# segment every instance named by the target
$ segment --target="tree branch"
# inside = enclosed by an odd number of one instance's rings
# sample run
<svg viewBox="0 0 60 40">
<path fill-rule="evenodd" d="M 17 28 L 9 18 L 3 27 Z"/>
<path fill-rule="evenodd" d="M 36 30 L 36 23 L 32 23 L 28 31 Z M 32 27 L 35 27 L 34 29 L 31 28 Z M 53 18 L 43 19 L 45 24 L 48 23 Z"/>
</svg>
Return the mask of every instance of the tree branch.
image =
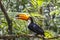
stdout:
<svg viewBox="0 0 60 40">
<path fill-rule="evenodd" d="M 24 37 L 31 38 L 29 37 L 37 38 L 35 37 L 39 38 L 43 38 L 40 36 L 35 36 L 31 34 L 22 34 L 18 35 L 8 35 L 0 36 L 0 39 L 11 39 L 15 38 Z M 56 39 L 60 37 L 60 35 L 58 35 L 58 36 L 50 38 L 44 38 L 48 40 L 51 39 Z"/>
<path fill-rule="evenodd" d="M 12 34 L 12 22 L 9 17 L 4 7 L 1 2 L 1 0 L 0 1 L 0 7 L 7 21 L 8 25 L 8 34 Z"/>
</svg>

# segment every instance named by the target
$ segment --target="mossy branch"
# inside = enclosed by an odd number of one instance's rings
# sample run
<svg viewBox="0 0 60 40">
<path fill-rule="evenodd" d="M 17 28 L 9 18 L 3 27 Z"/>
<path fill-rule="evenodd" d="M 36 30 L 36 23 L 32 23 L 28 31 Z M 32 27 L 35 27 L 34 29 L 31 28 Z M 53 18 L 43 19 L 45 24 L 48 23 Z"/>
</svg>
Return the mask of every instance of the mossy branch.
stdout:
<svg viewBox="0 0 60 40">
<path fill-rule="evenodd" d="M 0 39 L 11 39 L 16 38 L 23 37 L 32 38 L 30 37 L 37 38 L 42 38 L 42 36 L 35 36 L 31 34 L 22 34 L 18 35 L 8 35 L 0 36 Z M 52 39 L 56 39 L 60 37 L 60 35 L 50 38 L 44 38 L 47 40 Z"/>
</svg>

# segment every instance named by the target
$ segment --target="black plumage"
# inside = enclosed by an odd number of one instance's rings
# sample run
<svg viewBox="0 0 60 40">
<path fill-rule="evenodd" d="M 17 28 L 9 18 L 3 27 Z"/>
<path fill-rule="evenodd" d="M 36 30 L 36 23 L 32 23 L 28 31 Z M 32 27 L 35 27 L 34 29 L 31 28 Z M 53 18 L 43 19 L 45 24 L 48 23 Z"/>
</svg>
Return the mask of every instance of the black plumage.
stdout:
<svg viewBox="0 0 60 40">
<path fill-rule="evenodd" d="M 36 35 L 46 36 L 44 34 L 44 30 L 35 23 L 34 24 L 33 20 L 31 16 L 30 19 L 31 22 L 28 26 L 29 29 L 35 33 L 36 33 Z"/>
<path fill-rule="evenodd" d="M 42 28 L 40 28 L 37 24 L 33 23 L 31 23 L 28 27 L 29 29 L 37 34 L 43 35 L 44 37 L 44 32 Z"/>
</svg>

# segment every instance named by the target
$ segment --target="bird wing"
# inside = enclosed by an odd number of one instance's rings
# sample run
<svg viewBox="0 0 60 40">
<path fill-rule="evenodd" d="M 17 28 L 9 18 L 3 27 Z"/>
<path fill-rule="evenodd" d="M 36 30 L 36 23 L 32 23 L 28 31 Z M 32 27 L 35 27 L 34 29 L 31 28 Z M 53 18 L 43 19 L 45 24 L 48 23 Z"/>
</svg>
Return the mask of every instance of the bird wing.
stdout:
<svg viewBox="0 0 60 40">
<path fill-rule="evenodd" d="M 30 24 L 29 27 L 30 30 L 38 34 L 42 34 L 43 36 L 44 32 L 43 29 L 38 26 L 37 24 L 33 23 L 34 24 Z"/>
<path fill-rule="evenodd" d="M 38 32 L 36 33 L 44 33 L 43 29 L 36 24 L 34 24 L 33 27 L 34 30 Z"/>
</svg>

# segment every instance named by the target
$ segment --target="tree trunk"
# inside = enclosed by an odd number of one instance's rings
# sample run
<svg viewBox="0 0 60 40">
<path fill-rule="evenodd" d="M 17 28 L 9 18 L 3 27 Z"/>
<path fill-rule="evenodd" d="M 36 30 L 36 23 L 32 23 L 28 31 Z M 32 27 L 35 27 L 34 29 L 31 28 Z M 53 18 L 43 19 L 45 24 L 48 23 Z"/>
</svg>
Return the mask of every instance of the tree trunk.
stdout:
<svg viewBox="0 0 60 40">
<path fill-rule="evenodd" d="M 0 0 L 0 7 L 5 17 L 8 24 L 8 34 L 12 34 L 12 22 L 9 17 L 6 11 L 6 10 L 2 4 Z"/>
</svg>

